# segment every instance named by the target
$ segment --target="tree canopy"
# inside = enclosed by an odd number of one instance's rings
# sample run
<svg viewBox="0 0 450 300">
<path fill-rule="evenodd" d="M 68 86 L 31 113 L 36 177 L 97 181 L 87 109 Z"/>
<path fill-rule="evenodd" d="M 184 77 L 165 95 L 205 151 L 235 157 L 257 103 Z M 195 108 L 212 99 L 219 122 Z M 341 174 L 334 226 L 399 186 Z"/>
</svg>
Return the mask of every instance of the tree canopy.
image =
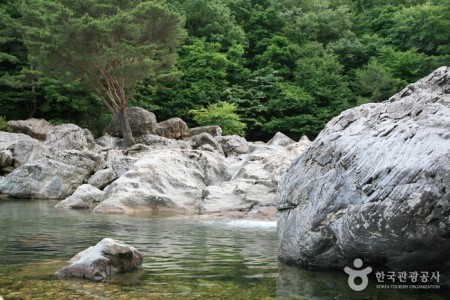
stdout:
<svg viewBox="0 0 450 300">
<path fill-rule="evenodd" d="M 125 113 L 128 101 L 133 95 L 138 82 L 149 78 L 155 80 L 159 77 L 172 75 L 177 54 L 176 49 L 181 43 L 184 37 L 181 20 L 178 14 L 167 9 L 161 1 L 116 1 L 108 0 L 82 1 L 62 0 L 50 2 L 46 1 L 24 0 L 22 11 L 25 20 L 24 41 L 31 55 L 37 59 L 38 65 L 42 72 L 54 77 L 69 80 L 80 80 L 98 96 L 111 113 L 120 115 L 123 119 L 122 132 L 127 144 L 134 144 Z"/>
<path fill-rule="evenodd" d="M 312 140 L 330 119 L 346 109 L 362 103 L 383 101 L 405 86 L 426 75 L 436 68 L 450 63 L 450 7 L 447 0 L 356 1 L 352 0 L 216 0 L 174 1 L 152 0 L 51 0 L 7 0 L 0 3 L 0 116 L 10 119 L 41 117 L 57 122 L 73 121 L 100 134 L 108 119 L 107 107 L 114 113 L 122 112 L 128 103 L 154 111 L 159 120 L 180 116 L 191 126 L 199 125 L 199 119 L 188 111 L 207 111 L 208 107 L 221 110 L 223 102 L 230 104 L 239 121 L 246 124 L 245 135 L 249 140 L 269 140 L 278 130 L 296 139 L 306 134 Z"/>
</svg>

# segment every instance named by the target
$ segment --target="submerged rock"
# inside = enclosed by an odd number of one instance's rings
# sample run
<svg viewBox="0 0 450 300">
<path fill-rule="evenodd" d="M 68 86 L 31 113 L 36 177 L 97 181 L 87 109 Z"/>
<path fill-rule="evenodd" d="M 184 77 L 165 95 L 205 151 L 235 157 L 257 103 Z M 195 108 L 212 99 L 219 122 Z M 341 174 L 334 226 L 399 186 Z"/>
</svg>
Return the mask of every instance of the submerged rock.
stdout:
<svg viewBox="0 0 450 300">
<path fill-rule="evenodd" d="M 385 102 L 377 104 L 368 104 L 345 111 L 330 121 L 307 151 L 294 162 L 280 182 L 277 200 L 278 218 L 278 229 L 280 241 L 278 256 L 281 261 L 303 266 L 325 268 L 339 268 L 352 265 L 353 259 L 360 258 L 371 263 L 402 271 L 449 271 L 450 260 L 450 68 L 442 67 L 418 82 L 409 86 Z"/>
<path fill-rule="evenodd" d="M 72 277 L 82 278 L 97 281 L 101 281 L 117 274 L 136 270 L 143 263 L 143 255 L 137 249 L 122 242 L 109 238 L 105 238 L 94 246 L 92 246 L 76 255 L 69 261 L 69 265 L 59 270 L 56 274 L 59 278 L 66 279 Z"/>
</svg>

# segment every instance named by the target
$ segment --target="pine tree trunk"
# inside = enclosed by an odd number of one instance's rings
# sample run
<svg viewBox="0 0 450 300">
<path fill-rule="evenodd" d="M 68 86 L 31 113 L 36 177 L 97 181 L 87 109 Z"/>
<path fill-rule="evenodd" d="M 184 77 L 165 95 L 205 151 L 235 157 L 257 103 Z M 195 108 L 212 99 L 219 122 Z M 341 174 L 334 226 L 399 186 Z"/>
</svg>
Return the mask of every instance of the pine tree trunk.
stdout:
<svg viewBox="0 0 450 300">
<path fill-rule="evenodd" d="M 120 122 L 121 130 L 123 138 L 127 147 L 131 147 L 132 146 L 136 143 L 133 137 L 132 133 L 126 114 L 124 111 L 119 111 L 118 115 Z"/>
</svg>

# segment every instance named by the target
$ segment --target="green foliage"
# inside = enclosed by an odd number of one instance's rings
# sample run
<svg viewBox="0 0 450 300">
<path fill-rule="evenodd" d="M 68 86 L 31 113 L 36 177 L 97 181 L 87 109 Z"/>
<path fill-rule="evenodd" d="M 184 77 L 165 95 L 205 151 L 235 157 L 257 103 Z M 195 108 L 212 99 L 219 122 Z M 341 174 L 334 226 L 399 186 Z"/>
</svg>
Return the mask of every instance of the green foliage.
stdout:
<svg viewBox="0 0 450 300">
<path fill-rule="evenodd" d="M 370 60 L 367 66 L 356 70 L 356 74 L 354 82 L 352 83 L 352 87 L 358 96 L 358 103 L 375 102 L 380 102 L 386 100 L 402 87 L 405 85 L 405 82 L 395 78 L 391 69 L 378 62 L 376 58 Z"/>
<path fill-rule="evenodd" d="M 217 125 L 221 127 L 224 135 L 231 135 L 236 134 L 241 136 L 245 135 L 246 124 L 240 121 L 239 115 L 235 112 L 237 108 L 235 104 L 223 102 L 221 103 L 215 103 L 210 105 L 206 108 L 203 108 L 189 111 L 189 113 L 193 115 L 193 119 L 201 126 L 212 125 Z"/>
<path fill-rule="evenodd" d="M 6 121 L 4 117 L 2 116 L 0 116 L 0 131 L 4 131 L 9 132 L 10 130 L 9 126 L 8 126 Z"/>
<path fill-rule="evenodd" d="M 329 119 L 345 109 L 361 103 L 384 101 L 406 85 L 428 74 L 438 67 L 450 64 L 450 7 L 447 0 L 397 0 L 393 1 L 313 0 L 173 0 L 84 0 L 7 0 L 0 2 L 0 114 L 9 119 L 36 117 L 73 122 L 90 128 L 97 135 L 101 134 L 108 118 L 100 98 L 110 96 L 98 92 L 97 78 L 106 88 L 108 76 L 124 79 L 125 102 L 154 111 L 159 119 L 181 116 L 190 126 L 195 124 L 191 110 L 206 110 L 209 105 L 224 102 L 235 105 L 235 112 L 246 125 L 246 136 L 252 140 L 268 140 L 279 130 L 296 139 L 305 134 L 314 139 Z M 79 68 L 97 65 L 109 70 L 109 75 L 87 72 Z M 188 37 L 181 46 L 183 21 Z M 142 43 L 147 37 L 156 43 Z"/>
</svg>

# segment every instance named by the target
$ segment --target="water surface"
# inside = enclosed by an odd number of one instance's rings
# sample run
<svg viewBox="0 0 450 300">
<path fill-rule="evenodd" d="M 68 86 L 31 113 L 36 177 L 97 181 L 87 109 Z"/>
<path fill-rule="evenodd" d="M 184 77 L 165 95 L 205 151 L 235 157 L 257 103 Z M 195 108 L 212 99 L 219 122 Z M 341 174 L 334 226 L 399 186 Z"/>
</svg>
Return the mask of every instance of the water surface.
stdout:
<svg viewBox="0 0 450 300">
<path fill-rule="evenodd" d="M 0 200 L 0 295 L 5 299 L 202 299 L 438 299 L 445 299 L 445 294 L 410 291 L 390 291 L 376 290 L 372 284 L 365 292 L 355 293 L 348 288 L 346 274 L 338 272 L 313 272 L 279 265 L 276 259 L 277 241 L 275 222 L 222 219 L 190 219 L 156 215 L 102 215 L 80 210 L 54 209 L 55 201 Z M 106 236 L 131 244 L 145 254 L 142 268 L 136 272 L 120 276 L 107 282 L 95 283 L 83 280 L 60 280 L 53 274 L 66 264 L 73 255 L 97 243 Z"/>
</svg>

